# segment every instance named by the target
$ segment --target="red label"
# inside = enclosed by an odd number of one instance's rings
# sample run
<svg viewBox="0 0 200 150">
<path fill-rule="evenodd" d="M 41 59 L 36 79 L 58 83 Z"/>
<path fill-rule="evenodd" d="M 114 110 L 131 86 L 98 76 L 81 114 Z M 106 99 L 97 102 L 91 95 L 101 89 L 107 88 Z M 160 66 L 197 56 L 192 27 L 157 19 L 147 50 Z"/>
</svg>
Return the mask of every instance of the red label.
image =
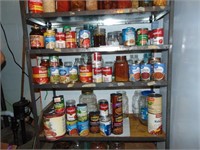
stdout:
<svg viewBox="0 0 200 150">
<path fill-rule="evenodd" d="M 164 36 L 164 32 L 163 28 L 157 28 L 159 29 L 155 29 L 152 31 L 153 37 L 163 37 Z"/>
<path fill-rule="evenodd" d="M 67 107 L 66 112 L 68 114 L 72 114 L 76 113 L 76 108 L 74 107 Z"/>
<path fill-rule="evenodd" d="M 82 65 L 80 66 L 79 67 L 80 73 L 79 78 L 80 76 L 80 81 L 84 83 L 91 83 L 92 81 L 92 65 L 84 65 L 86 66 Z"/>
<path fill-rule="evenodd" d="M 93 55 L 93 61 L 101 61 L 102 59 L 101 53 L 100 52 L 97 52 L 93 53 L 92 57 Z"/>
<path fill-rule="evenodd" d="M 67 33 L 66 36 L 66 47 L 69 48 L 76 48 L 76 32 L 75 31 L 71 31 Z"/>
<path fill-rule="evenodd" d="M 100 110 L 104 110 L 104 111 L 108 110 L 108 104 L 100 104 Z"/>
<path fill-rule="evenodd" d="M 42 13 L 43 11 L 42 0 L 29 0 L 28 3 L 28 5 L 30 13 Z"/>
<path fill-rule="evenodd" d="M 93 68 L 93 75 L 102 74 L 102 68 Z"/>
<path fill-rule="evenodd" d="M 112 67 L 106 67 L 102 68 L 102 74 L 105 75 L 112 75 Z"/>
<path fill-rule="evenodd" d="M 55 38 L 56 36 L 56 40 L 60 40 L 65 41 L 66 39 L 65 34 L 61 32 L 57 32 Z"/>
</svg>

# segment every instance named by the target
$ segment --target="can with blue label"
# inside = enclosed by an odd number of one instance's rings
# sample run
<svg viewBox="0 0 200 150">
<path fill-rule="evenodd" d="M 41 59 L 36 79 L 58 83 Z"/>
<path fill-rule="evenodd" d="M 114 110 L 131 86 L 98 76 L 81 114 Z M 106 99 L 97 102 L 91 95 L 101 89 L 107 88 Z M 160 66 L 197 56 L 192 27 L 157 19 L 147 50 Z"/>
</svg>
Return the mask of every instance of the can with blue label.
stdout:
<svg viewBox="0 0 200 150">
<path fill-rule="evenodd" d="M 88 120 L 83 122 L 79 121 L 77 122 L 77 126 L 79 135 L 82 136 L 87 136 L 89 133 L 89 121 Z"/>
<path fill-rule="evenodd" d="M 73 136 L 74 135 L 78 135 L 77 122 L 77 120 L 73 120 L 75 121 L 66 121 L 66 128 L 68 135 Z"/>
<path fill-rule="evenodd" d="M 135 45 L 135 38 L 136 40 L 135 35 L 135 28 L 131 27 L 128 27 L 122 30 L 122 35 L 123 45 L 127 46 L 131 46 Z"/>
<path fill-rule="evenodd" d="M 60 68 L 59 66 L 59 83 L 63 83 L 63 84 L 71 82 L 70 81 L 69 72 L 69 68 L 65 66 L 61 66 Z"/>
<path fill-rule="evenodd" d="M 133 82 L 141 80 L 140 79 L 140 65 L 138 64 L 130 64 L 129 67 L 129 81 L 133 81 Z"/>
<path fill-rule="evenodd" d="M 151 77 L 152 70 L 151 65 L 151 64 L 150 64 L 145 63 L 141 64 L 141 70 L 140 68 L 141 76 L 141 80 L 144 81 L 150 81 Z"/>
<path fill-rule="evenodd" d="M 156 81 L 164 80 L 165 78 L 165 64 L 161 63 L 155 63 L 153 67 L 153 79 Z"/>
<path fill-rule="evenodd" d="M 48 30 L 44 33 L 45 41 L 45 48 L 48 49 L 54 49 L 55 47 L 56 40 L 55 35 L 55 31 L 53 30 Z"/>
<path fill-rule="evenodd" d="M 88 30 L 80 30 L 79 35 L 79 44 L 80 48 L 89 48 L 90 46 L 90 31 Z"/>
<path fill-rule="evenodd" d="M 111 123 L 111 118 L 108 116 L 103 116 L 105 117 L 101 117 L 100 120 L 100 134 L 104 136 L 109 136 L 111 133 L 111 128 L 112 130 Z"/>
<path fill-rule="evenodd" d="M 59 83 L 59 68 L 57 67 L 50 67 L 50 83 L 57 84 Z"/>
</svg>

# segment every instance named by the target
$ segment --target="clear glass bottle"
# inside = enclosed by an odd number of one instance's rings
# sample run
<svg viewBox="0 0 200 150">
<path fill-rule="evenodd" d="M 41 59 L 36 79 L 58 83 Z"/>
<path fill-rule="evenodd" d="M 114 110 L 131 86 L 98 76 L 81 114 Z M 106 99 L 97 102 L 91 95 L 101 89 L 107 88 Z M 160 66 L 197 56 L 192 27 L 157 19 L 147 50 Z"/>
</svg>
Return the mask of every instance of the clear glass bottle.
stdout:
<svg viewBox="0 0 200 150">
<path fill-rule="evenodd" d="M 139 117 L 139 106 L 140 92 L 136 90 L 134 93 L 133 97 L 132 98 L 132 108 L 133 116 L 135 117 Z"/>
<path fill-rule="evenodd" d="M 118 91 L 116 92 L 122 94 L 122 99 L 123 113 L 123 118 L 127 118 L 129 113 L 129 102 L 128 98 L 126 94 L 126 91 Z"/>
<path fill-rule="evenodd" d="M 97 98 L 95 94 L 94 94 L 92 90 L 86 90 L 82 91 L 82 93 L 79 98 L 79 103 L 83 104 L 81 103 L 86 103 L 88 108 L 88 113 L 93 111 L 97 111 L 98 110 L 97 105 Z"/>
</svg>

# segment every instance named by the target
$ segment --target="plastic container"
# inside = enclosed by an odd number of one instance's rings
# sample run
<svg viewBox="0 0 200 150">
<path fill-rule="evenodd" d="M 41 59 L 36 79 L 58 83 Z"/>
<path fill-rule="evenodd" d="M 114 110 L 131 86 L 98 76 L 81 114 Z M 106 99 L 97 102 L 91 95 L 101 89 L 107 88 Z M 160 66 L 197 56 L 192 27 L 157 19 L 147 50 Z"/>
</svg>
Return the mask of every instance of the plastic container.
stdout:
<svg viewBox="0 0 200 150">
<path fill-rule="evenodd" d="M 129 113 L 129 103 L 127 102 L 129 102 L 128 98 L 126 94 L 126 91 L 118 91 L 116 92 L 122 94 L 122 99 L 123 113 L 123 118 L 127 118 Z"/>
<path fill-rule="evenodd" d="M 139 91 L 135 91 L 133 96 L 132 99 L 132 108 L 133 116 L 135 117 L 139 117 L 139 106 L 140 92 Z"/>
</svg>

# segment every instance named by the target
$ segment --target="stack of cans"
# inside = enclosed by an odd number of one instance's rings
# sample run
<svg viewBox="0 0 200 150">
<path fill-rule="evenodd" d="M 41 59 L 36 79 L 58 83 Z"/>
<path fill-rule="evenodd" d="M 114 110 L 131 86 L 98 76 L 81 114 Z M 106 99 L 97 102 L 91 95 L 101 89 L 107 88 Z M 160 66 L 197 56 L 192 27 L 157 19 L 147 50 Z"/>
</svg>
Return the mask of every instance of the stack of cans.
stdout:
<svg viewBox="0 0 200 150">
<path fill-rule="evenodd" d="M 97 52 L 96 52 L 92 54 L 92 70 L 93 82 L 96 83 L 101 83 L 102 81 L 102 57 L 101 53 Z"/>
</svg>

